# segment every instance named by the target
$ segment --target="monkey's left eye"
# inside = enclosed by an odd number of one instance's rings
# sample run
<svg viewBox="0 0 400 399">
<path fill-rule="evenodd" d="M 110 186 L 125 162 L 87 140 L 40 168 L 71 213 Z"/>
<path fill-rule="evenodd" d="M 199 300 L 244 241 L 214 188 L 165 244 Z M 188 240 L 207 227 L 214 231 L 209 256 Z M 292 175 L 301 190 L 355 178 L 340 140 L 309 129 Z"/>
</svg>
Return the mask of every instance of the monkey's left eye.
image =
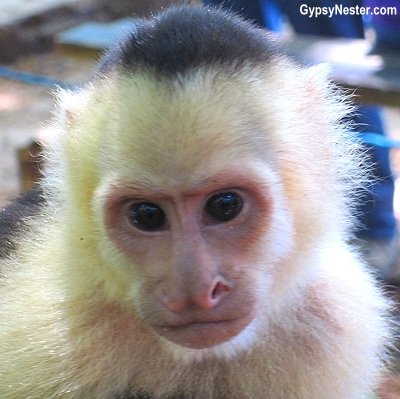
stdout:
<svg viewBox="0 0 400 399">
<path fill-rule="evenodd" d="M 212 217 L 215 221 L 220 222 L 227 222 L 233 219 L 238 216 L 241 211 L 243 207 L 243 200 L 238 194 L 229 192 L 212 196 L 207 202 L 205 208 L 208 215 Z"/>
<path fill-rule="evenodd" d="M 151 231 L 158 230 L 163 228 L 165 224 L 166 216 L 163 210 L 157 205 L 153 203 L 149 202 L 139 202 L 131 205 L 129 209 L 129 218 L 132 224 L 133 224 L 139 229 L 145 231 Z"/>
</svg>

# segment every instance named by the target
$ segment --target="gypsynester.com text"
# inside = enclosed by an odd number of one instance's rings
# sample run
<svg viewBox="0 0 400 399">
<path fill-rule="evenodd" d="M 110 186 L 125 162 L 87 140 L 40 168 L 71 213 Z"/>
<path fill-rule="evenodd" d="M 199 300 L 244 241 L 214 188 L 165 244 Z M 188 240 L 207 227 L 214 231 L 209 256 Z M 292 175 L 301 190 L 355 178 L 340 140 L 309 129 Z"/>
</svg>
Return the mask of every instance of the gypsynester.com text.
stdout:
<svg viewBox="0 0 400 399">
<path fill-rule="evenodd" d="M 381 7 L 363 7 L 358 5 L 351 7 L 346 7 L 341 4 L 335 4 L 334 6 L 326 7 L 310 7 L 306 4 L 302 4 L 300 7 L 300 12 L 301 14 L 310 18 L 316 18 L 322 15 L 327 16 L 330 18 L 334 16 L 341 15 L 397 15 L 397 7 L 393 6 Z"/>
</svg>

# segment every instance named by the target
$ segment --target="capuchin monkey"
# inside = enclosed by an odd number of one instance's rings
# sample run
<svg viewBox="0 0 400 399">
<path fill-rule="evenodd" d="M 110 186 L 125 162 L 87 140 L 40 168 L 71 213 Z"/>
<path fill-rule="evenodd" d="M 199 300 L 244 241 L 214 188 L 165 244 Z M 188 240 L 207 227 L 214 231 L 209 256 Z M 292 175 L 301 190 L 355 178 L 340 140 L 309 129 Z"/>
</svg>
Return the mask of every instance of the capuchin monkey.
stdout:
<svg viewBox="0 0 400 399">
<path fill-rule="evenodd" d="M 349 134 L 343 122 L 349 111 L 348 100 L 327 82 L 323 67 L 302 68 L 281 53 L 268 33 L 224 11 L 192 5 L 169 9 L 149 20 L 137 20 L 132 31 L 104 57 L 90 82 L 83 88 L 59 93 L 58 134 L 45 150 L 46 165 L 40 189 L 6 208 L 0 219 L 2 234 L 0 316 L 0 398 L 6 399 L 355 399 L 367 397 L 378 384 L 384 369 L 390 337 L 387 314 L 388 304 L 359 259 L 348 246 L 355 195 L 367 179 L 358 142 Z"/>
</svg>

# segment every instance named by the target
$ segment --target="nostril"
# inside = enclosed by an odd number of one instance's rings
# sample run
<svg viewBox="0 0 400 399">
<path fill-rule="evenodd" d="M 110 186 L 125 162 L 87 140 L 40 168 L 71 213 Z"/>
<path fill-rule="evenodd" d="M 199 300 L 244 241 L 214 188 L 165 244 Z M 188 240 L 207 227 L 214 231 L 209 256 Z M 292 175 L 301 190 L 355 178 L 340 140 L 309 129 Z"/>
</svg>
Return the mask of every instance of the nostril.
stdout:
<svg viewBox="0 0 400 399">
<path fill-rule="evenodd" d="M 214 289 L 211 294 L 211 299 L 215 301 L 216 300 L 220 300 L 222 296 L 226 293 L 230 291 L 230 287 L 229 287 L 225 284 L 219 281 L 218 281 L 214 288 Z"/>
</svg>

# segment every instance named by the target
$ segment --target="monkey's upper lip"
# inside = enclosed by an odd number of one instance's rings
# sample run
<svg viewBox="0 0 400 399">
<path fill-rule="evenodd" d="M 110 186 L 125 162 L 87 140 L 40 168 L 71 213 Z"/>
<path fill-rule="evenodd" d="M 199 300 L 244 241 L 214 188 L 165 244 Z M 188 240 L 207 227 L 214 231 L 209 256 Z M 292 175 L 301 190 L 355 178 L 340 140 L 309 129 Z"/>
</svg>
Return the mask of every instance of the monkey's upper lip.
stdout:
<svg viewBox="0 0 400 399">
<path fill-rule="evenodd" d="M 180 323 L 169 324 L 154 326 L 157 328 L 167 330 L 167 329 L 172 331 L 175 330 L 183 329 L 192 327 L 197 326 L 213 325 L 222 324 L 226 323 L 233 322 L 238 319 L 223 319 L 219 320 L 202 320 Z"/>
</svg>

